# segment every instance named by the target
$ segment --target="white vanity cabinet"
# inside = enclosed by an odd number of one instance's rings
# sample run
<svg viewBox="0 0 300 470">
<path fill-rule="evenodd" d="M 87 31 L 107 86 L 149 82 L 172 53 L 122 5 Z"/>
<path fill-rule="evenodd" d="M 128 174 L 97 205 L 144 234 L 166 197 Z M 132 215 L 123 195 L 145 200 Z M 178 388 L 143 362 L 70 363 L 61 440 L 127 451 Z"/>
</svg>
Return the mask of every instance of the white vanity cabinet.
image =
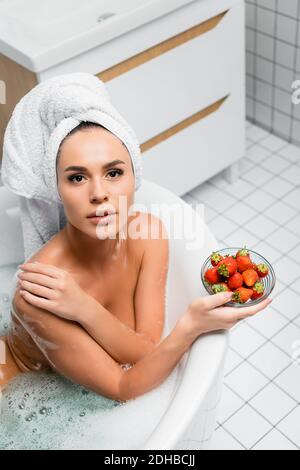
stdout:
<svg viewBox="0 0 300 470">
<path fill-rule="evenodd" d="M 56 75 L 75 72 L 87 72 L 95 75 L 105 82 L 114 105 L 135 130 L 142 149 L 143 176 L 181 196 L 214 175 L 226 169 L 226 174 L 231 181 L 238 175 L 238 162 L 245 152 L 245 0 L 147 0 L 137 9 L 119 16 L 99 29 L 93 28 L 59 45 L 53 43 L 51 48 L 41 45 L 39 54 L 15 55 L 8 49 L 10 56 L 0 55 L 0 78 L 7 83 L 7 104 L 0 109 L 0 146 L 6 125 L 16 102 L 36 84 Z M 56 32 L 51 30 L 52 37 L 47 39 L 50 45 Z M 158 11 L 159 2 L 166 10 Z M 74 33 L 70 24 L 70 35 Z M 82 3 L 82 16 L 85 7 Z"/>
<path fill-rule="evenodd" d="M 231 168 L 245 153 L 245 80 L 244 1 L 235 2 L 224 11 L 219 11 L 212 17 L 201 16 L 201 1 L 198 1 L 198 9 L 197 25 L 178 35 L 174 43 L 170 40 L 166 51 L 137 66 L 108 81 L 107 85 L 115 105 L 136 131 L 143 150 L 143 173 L 146 178 L 166 187 L 180 196 L 226 168 Z"/>
</svg>

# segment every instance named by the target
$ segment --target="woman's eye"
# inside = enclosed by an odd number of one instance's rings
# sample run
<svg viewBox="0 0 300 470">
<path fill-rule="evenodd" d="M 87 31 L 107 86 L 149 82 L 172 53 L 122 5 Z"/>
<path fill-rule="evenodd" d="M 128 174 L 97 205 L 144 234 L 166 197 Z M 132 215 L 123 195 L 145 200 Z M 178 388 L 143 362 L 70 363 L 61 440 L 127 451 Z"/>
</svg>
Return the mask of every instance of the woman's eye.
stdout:
<svg viewBox="0 0 300 470">
<path fill-rule="evenodd" d="M 113 170 L 111 171 L 107 174 L 111 174 L 114 173 L 112 174 L 118 173 L 116 174 L 122 175 L 124 173 L 123 170 Z"/>
<path fill-rule="evenodd" d="M 75 182 L 74 181 L 76 177 L 76 181 L 79 182 L 83 181 L 81 180 L 78 181 L 78 178 L 83 178 L 83 175 L 73 175 L 68 178 L 71 182 Z"/>
</svg>

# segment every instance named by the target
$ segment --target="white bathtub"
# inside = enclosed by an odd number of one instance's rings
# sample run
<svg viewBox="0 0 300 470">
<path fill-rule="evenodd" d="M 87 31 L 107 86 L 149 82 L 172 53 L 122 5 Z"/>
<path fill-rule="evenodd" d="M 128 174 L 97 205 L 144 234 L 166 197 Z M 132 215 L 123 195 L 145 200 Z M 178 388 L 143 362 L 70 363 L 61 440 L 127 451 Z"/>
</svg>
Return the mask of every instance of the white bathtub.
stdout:
<svg viewBox="0 0 300 470">
<path fill-rule="evenodd" d="M 49 1 L 31 0 L 0 0 L 0 51 L 17 62 L 34 71 L 39 72 L 42 65 L 47 62 L 48 67 L 91 49 L 127 32 L 192 2 L 191 0 L 90 0 L 86 2 L 79 0 L 53 0 Z M 98 18 L 104 15 L 104 20 L 98 23 Z M 107 13 L 112 15 L 105 19 Z"/>
<path fill-rule="evenodd" d="M 207 449 L 214 431 L 217 406 L 221 396 L 224 362 L 228 346 L 228 334 L 224 332 L 218 332 L 198 338 L 182 358 L 180 364 L 181 368 L 176 390 L 172 401 L 168 405 L 162 417 L 145 443 L 142 448 L 149 450 L 189 450 Z M 169 208 L 174 209 L 176 204 L 176 220 L 181 217 L 181 209 L 185 208 L 197 222 L 199 230 L 197 236 L 201 241 L 203 235 L 204 245 L 196 250 L 190 250 L 191 231 L 186 227 L 183 239 L 170 236 L 170 260 L 167 290 L 168 322 L 167 329 L 171 329 L 185 310 L 187 305 L 192 299 L 206 294 L 201 284 L 200 272 L 203 261 L 212 251 L 219 248 L 215 238 L 198 214 L 180 198 L 167 190 L 151 182 L 144 180 L 142 185 L 136 194 L 135 202 L 143 204 L 143 207 L 162 218 L 168 227 Z M 0 219 L 1 223 L 0 238 L 0 267 L 9 264 L 24 262 L 22 235 L 16 196 L 7 191 L 6 188 L 0 187 Z M 165 208 L 163 213 L 159 211 L 160 207 L 153 204 L 163 204 Z M 0 298 L 2 293 L 0 285 Z"/>
</svg>

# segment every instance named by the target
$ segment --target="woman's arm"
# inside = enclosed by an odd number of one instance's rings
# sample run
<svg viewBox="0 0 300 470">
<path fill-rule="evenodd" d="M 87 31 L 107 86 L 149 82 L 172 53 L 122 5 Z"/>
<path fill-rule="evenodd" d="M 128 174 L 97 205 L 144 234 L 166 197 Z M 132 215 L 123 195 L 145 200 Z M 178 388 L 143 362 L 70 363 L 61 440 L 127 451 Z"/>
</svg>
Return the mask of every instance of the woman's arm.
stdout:
<svg viewBox="0 0 300 470">
<path fill-rule="evenodd" d="M 19 320 L 31 336 L 37 346 L 48 360 L 53 369 L 77 383 L 109 398 L 122 401 L 132 399 L 149 391 L 161 384 L 172 371 L 181 358 L 198 336 L 205 332 L 231 328 L 238 321 L 259 312 L 271 302 L 267 299 L 257 305 L 238 309 L 220 306 L 229 301 L 228 293 L 224 292 L 197 299 L 190 304 L 169 335 L 158 344 L 151 353 L 140 360 L 130 369 L 124 371 L 120 366 L 78 323 L 63 319 L 51 314 L 47 311 L 34 307 L 23 299 L 17 290 L 13 301 L 15 310 Z"/>
<path fill-rule="evenodd" d="M 142 262 L 134 297 L 134 301 L 136 325 L 136 331 L 132 330 L 108 312 L 103 306 L 93 299 L 84 312 L 78 312 L 78 321 L 85 330 L 114 358 L 120 362 L 121 357 L 123 363 L 134 363 L 151 352 L 160 341 L 163 329 L 165 318 L 166 290 L 167 276 L 169 265 L 169 242 L 167 232 L 161 220 L 151 215 L 151 225 L 153 237 L 146 240 Z M 157 222 L 157 234 L 152 230 Z"/>
<path fill-rule="evenodd" d="M 158 386 L 171 372 L 184 353 L 192 343 L 193 339 L 181 332 L 179 327 L 175 327 L 171 334 L 167 337 L 150 353 L 138 362 L 129 370 L 123 370 L 120 366 L 81 326 L 74 322 L 60 318 L 46 311 L 33 306 L 24 300 L 17 290 L 13 301 L 15 310 L 19 320 L 32 337 L 35 343 L 47 359 L 54 370 L 77 383 L 97 393 L 115 400 L 128 400 L 143 394 Z"/>
<path fill-rule="evenodd" d="M 113 358 L 120 363 L 135 363 L 153 350 L 160 340 L 164 324 L 165 308 L 165 292 L 169 260 L 169 245 L 167 232 L 161 220 L 151 215 L 149 228 L 153 237 L 146 240 L 142 263 L 135 291 L 134 302 L 136 322 L 136 332 L 124 324 L 92 297 L 83 292 L 70 276 L 57 268 L 39 263 L 27 263 L 22 267 L 25 271 L 22 277 L 22 288 L 26 289 L 24 299 L 36 307 L 44 309 L 68 319 L 78 322 L 90 335 Z M 54 296 L 55 290 L 59 291 L 60 298 L 60 309 L 53 308 L 54 303 L 46 299 Z M 60 286 L 65 283 L 64 291 Z M 56 280 L 55 276 L 61 277 Z M 41 298 L 36 296 L 45 296 Z"/>
<path fill-rule="evenodd" d="M 149 337 L 142 333 L 138 333 L 123 323 L 94 299 L 92 297 L 86 306 L 85 311 L 80 314 L 77 321 L 94 340 L 113 358 L 120 363 L 135 363 L 148 354 L 155 348 L 155 343 Z"/>
</svg>

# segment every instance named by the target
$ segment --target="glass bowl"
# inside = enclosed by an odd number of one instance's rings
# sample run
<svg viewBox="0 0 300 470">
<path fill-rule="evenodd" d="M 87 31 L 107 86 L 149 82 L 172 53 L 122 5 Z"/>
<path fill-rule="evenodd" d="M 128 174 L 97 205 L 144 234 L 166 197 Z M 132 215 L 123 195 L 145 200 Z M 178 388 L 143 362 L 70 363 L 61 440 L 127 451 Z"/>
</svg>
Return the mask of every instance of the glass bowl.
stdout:
<svg viewBox="0 0 300 470">
<path fill-rule="evenodd" d="M 230 301 L 226 303 L 226 306 L 235 307 L 240 308 L 240 307 L 257 305 L 269 296 L 273 290 L 276 282 L 276 278 L 274 270 L 270 263 L 260 254 L 250 249 L 243 247 L 226 248 L 215 251 L 223 256 L 229 255 L 231 256 L 236 254 L 240 250 L 246 249 L 249 253 L 251 260 L 256 264 L 264 264 L 268 267 L 269 271 L 268 275 L 265 277 L 259 279 L 263 283 L 265 290 L 263 296 L 259 298 L 254 300 L 250 299 L 245 303 L 241 303 Z M 204 275 L 207 270 L 214 267 L 212 266 L 210 258 L 211 254 L 204 263 L 202 267 L 201 274 L 202 281 L 204 286 L 206 290 L 209 294 L 214 295 L 211 285 L 205 280 Z"/>
</svg>

